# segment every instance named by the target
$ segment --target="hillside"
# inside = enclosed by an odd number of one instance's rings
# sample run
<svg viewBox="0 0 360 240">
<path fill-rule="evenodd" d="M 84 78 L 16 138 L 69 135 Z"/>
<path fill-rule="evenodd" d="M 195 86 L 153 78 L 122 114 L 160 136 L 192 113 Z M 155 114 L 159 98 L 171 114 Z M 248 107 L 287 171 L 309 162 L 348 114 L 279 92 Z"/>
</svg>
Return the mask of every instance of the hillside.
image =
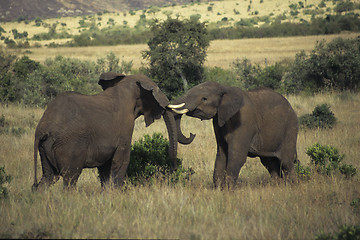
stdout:
<svg viewBox="0 0 360 240">
<path fill-rule="evenodd" d="M 23 17 L 29 20 L 39 17 L 44 18 L 52 18 L 68 16 L 76 16 L 106 11 L 113 12 L 117 12 L 127 10 L 134 10 L 143 9 L 152 6 L 174 5 L 192 2 L 192 0 L 85 0 L 30 0 L 0 0 L 0 21 L 6 21 L 15 20 L 21 17 Z"/>
</svg>

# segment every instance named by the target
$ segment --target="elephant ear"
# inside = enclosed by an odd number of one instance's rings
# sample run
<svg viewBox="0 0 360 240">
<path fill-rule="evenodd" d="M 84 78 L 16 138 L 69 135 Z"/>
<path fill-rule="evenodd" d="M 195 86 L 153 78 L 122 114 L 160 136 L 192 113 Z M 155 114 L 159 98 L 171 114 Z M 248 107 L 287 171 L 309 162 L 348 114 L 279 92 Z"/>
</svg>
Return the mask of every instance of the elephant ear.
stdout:
<svg viewBox="0 0 360 240">
<path fill-rule="evenodd" d="M 237 113 L 242 106 L 243 104 L 243 96 L 241 92 L 237 91 L 234 88 L 230 87 L 225 90 L 225 91 L 221 99 L 220 106 L 219 104 L 218 111 L 218 125 L 221 127 L 233 116 Z"/>
<path fill-rule="evenodd" d="M 142 100 L 144 116 L 145 120 L 146 127 L 150 125 L 157 119 L 161 118 L 161 117 L 165 110 L 166 106 L 168 106 L 169 102 L 168 98 L 166 96 L 153 81 L 148 78 L 144 76 L 144 78 L 137 81 L 138 86 L 139 84 L 140 90 L 140 96 Z"/>
<path fill-rule="evenodd" d="M 123 74 L 118 73 L 114 72 L 106 72 L 101 74 L 99 79 L 98 84 L 101 85 L 102 89 L 105 90 L 110 87 L 114 86 L 115 85 L 125 77 L 125 75 Z"/>
</svg>

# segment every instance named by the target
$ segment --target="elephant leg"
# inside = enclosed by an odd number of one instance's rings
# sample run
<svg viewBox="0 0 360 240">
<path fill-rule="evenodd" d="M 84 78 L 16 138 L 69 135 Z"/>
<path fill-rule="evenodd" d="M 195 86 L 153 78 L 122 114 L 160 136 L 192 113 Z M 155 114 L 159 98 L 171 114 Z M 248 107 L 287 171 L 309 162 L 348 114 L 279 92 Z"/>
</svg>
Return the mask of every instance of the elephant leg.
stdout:
<svg viewBox="0 0 360 240">
<path fill-rule="evenodd" d="M 120 145 L 114 154 L 111 167 L 111 176 L 113 180 L 115 187 L 121 187 L 123 184 L 128 166 L 130 161 L 130 146 L 131 142 L 127 142 L 128 143 Z M 130 140 L 131 141 L 131 137 Z"/>
<path fill-rule="evenodd" d="M 43 147 L 40 147 L 39 152 L 41 160 L 42 168 L 42 173 L 43 171 L 42 177 L 37 187 L 43 187 L 43 186 L 47 187 L 55 183 L 59 178 L 58 179 L 58 174 L 56 169 L 50 162 Z"/>
<path fill-rule="evenodd" d="M 216 138 L 217 144 L 217 152 L 214 170 L 213 176 L 213 180 L 215 187 L 216 188 L 222 185 L 225 180 L 226 169 L 227 149 L 228 147 L 226 142 L 225 141 L 221 136 L 219 128 L 214 125 L 214 130 Z"/>
<path fill-rule="evenodd" d="M 101 185 L 104 189 L 105 186 L 108 182 L 110 178 L 110 174 L 112 162 L 111 159 L 104 164 L 98 167 L 98 171 L 101 184 Z"/>
<path fill-rule="evenodd" d="M 288 131 L 287 135 L 279 152 L 279 161 L 281 165 L 283 175 L 285 176 L 285 180 L 290 179 L 291 181 L 294 180 L 295 176 L 294 167 L 296 161 L 297 163 L 297 150 L 296 152 L 297 131 L 293 130 L 294 131 Z"/>
<path fill-rule="evenodd" d="M 213 177 L 213 181 L 216 189 L 218 187 L 225 181 L 226 167 L 226 153 L 224 147 L 228 148 L 226 147 L 228 146 L 219 146 L 218 144 L 217 148 L 217 152 L 215 164 Z"/>
<path fill-rule="evenodd" d="M 290 179 L 290 181 L 294 180 L 295 176 L 294 167 L 296 159 L 296 151 L 292 150 L 283 151 L 279 160 L 279 161 L 281 164 L 282 172 L 286 180 Z"/>
<path fill-rule="evenodd" d="M 76 144 L 78 145 L 71 144 L 64 146 L 56 151 L 56 158 L 58 159 L 58 163 L 60 168 L 60 173 L 63 178 L 63 182 L 64 188 L 75 187 L 79 177 L 84 167 L 87 153 L 87 145 L 83 144 L 84 145 Z"/>
<path fill-rule="evenodd" d="M 239 146 L 233 144 L 229 144 L 228 155 L 226 171 L 225 187 L 227 185 L 228 188 L 231 189 L 236 186 L 236 182 L 238 178 L 241 167 L 245 164 L 249 147 L 248 144 L 239 147 Z"/>
<path fill-rule="evenodd" d="M 252 139 L 255 133 L 251 130 L 250 125 L 243 124 L 245 125 L 241 127 L 233 134 L 229 134 L 227 137 L 228 147 L 228 153 L 226 173 L 226 183 L 229 188 L 233 188 L 235 185 L 238 178 L 241 167 L 245 164 L 249 150 Z"/>
<path fill-rule="evenodd" d="M 64 188 L 75 187 L 75 186 L 82 171 L 82 168 L 78 169 L 70 169 L 64 172 L 63 177 L 63 182 Z"/>
<path fill-rule="evenodd" d="M 269 173 L 270 173 L 271 177 L 282 177 L 282 167 L 280 163 L 280 160 L 276 157 L 260 157 L 261 161 L 261 163 L 265 166 Z"/>
</svg>

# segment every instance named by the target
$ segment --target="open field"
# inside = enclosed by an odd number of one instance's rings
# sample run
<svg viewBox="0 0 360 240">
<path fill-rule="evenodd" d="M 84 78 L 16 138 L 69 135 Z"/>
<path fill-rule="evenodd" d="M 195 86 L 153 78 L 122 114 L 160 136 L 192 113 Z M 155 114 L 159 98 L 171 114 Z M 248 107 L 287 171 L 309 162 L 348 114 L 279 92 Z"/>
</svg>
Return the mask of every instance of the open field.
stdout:
<svg viewBox="0 0 360 240">
<path fill-rule="evenodd" d="M 266 58 L 269 65 L 279 61 L 293 60 L 296 54 L 303 50 L 309 53 L 314 47 L 317 41 L 324 39 L 328 42 L 337 37 L 350 38 L 355 38 L 360 35 L 357 33 L 342 33 L 342 34 L 295 37 L 277 38 L 245 39 L 235 40 L 216 40 L 211 42 L 207 53 L 207 59 L 204 65 L 213 67 L 216 66 L 224 68 L 230 68 L 232 63 L 238 58 L 248 58 L 254 63 L 264 64 Z M 133 61 L 133 66 L 136 70 L 145 62 L 142 58 L 141 52 L 147 49 L 147 44 L 140 44 L 138 45 L 126 45 L 108 46 L 86 47 L 70 47 L 54 48 L 32 48 L 28 51 L 24 50 L 16 50 L 6 49 L 16 55 L 26 54 L 32 59 L 37 61 L 44 62 L 46 58 L 51 58 L 57 55 L 61 55 L 65 57 L 77 58 L 83 60 L 88 60 L 95 61 L 99 58 L 103 58 L 112 51 L 120 60 Z"/>
<path fill-rule="evenodd" d="M 107 13 L 95 14 L 94 20 L 88 20 L 88 22 L 94 21 L 97 27 L 101 29 L 109 27 L 113 24 L 119 26 L 125 26 L 133 28 L 139 20 L 141 15 L 145 14 L 147 19 L 158 19 L 163 20 L 170 16 L 174 18 L 186 19 L 194 15 L 200 16 L 200 21 L 212 24 L 216 24 L 220 23 L 221 26 L 231 26 L 236 22 L 247 18 L 269 16 L 276 17 L 284 14 L 289 18 L 285 21 L 299 22 L 302 19 L 308 21 L 311 19 L 312 14 L 305 14 L 303 10 L 317 10 L 321 0 L 311 0 L 303 1 L 305 7 L 300 9 L 296 17 L 290 15 L 291 10 L 290 5 L 300 3 L 296 0 L 283 1 L 279 0 L 248 1 L 242 0 L 226 0 L 220 1 L 197 3 L 182 5 L 162 7 L 153 7 L 146 10 L 140 10 L 131 12 L 127 11 L 112 13 Z M 61 23 L 57 28 L 57 32 L 65 31 L 71 34 L 78 34 L 83 30 L 79 22 L 85 17 L 78 17 L 69 17 L 46 19 L 42 19 L 46 24 L 51 25 L 55 23 Z M 16 29 L 20 32 L 27 31 L 30 38 L 37 34 L 44 32 L 48 32 L 48 26 L 36 26 L 34 21 L 30 21 L 28 24 L 13 22 L 0 23 L 5 30 L 4 36 L 11 36 L 11 30 Z M 317 11 L 319 16 L 324 16 L 327 14 L 334 14 L 333 9 L 334 5 L 332 1 L 326 1 L 325 7 L 320 7 L 321 11 Z M 352 2 L 358 3 L 360 1 L 356 0 Z M 221 20 L 227 18 L 226 22 Z"/>
<path fill-rule="evenodd" d="M 211 121 L 202 121 L 186 117 L 182 124 L 184 133 L 192 132 L 197 134 L 193 144 L 186 146 L 180 145 L 178 154 L 185 167 L 192 167 L 195 171 L 191 181 L 185 185 L 170 186 L 157 182 L 150 186 L 137 187 L 131 186 L 126 190 L 108 189 L 102 192 L 95 169 L 84 170 L 75 190 L 68 191 L 62 190 L 62 180 L 47 191 L 32 193 L 31 188 L 33 181 L 33 143 L 35 127 L 44 110 L 42 109 L 9 105 L 8 107 L 0 106 L 0 115 L 4 115 L 6 121 L 10 127 L 23 129 L 24 133 L 19 136 L 8 134 L 0 134 L 0 166 L 5 165 L 6 172 L 14 178 L 6 187 L 10 190 L 9 199 L 0 199 L 0 238 L 161 238 L 210 239 L 313 239 L 322 232 L 329 233 L 337 232 L 341 225 L 360 225 L 360 212 L 349 204 L 355 199 L 360 198 L 360 173 L 350 180 L 340 176 L 325 177 L 315 174 L 309 180 L 285 185 L 271 180 L 268 174 L 258 159 L 249 159 L 240 172 L 238 188 L 231 192 L 216 190 L 212 188 L 212 174 L 216 150 L 216 146 Z M 312 111 L 317 104 L 328 103 L 338 120 L 338 124 L 331 130 L 301 130 L 298 139 L 298 157 L 303 165 L 309 164 L 309 159 L 305 153 L 305 149 L 316 142 L 332 145 L 345 155 L 344 162 L 360 170 L 360 94 L 334 92 L 308 96 L 287 96 L 290 102 L 299 116 Z M 146 129 L 142 116 L 136 122 L 133 141 L 153 132 L 160 132 L 167 136 L 164 122 L 160 119 Z M 38 170 L 42 172 L 39 163 Z"/>
</svg>

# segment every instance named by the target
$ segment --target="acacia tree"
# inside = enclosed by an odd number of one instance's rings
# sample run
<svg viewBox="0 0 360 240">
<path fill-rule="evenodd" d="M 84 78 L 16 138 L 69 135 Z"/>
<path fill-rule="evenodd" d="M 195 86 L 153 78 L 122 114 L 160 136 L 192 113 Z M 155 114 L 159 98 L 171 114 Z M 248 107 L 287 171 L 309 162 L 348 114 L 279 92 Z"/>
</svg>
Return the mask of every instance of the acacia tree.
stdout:
<svg viewBox="0 0 360 240">
<path fill-rule="evenodd" d="M 169 18 L 162 22 L 156 21 L 151 24 L 151 31 L 153 35 L 148 42 L 149 50 L 143 52 L 143 58 L 148 60 L 149 64 L 147 69 L 150 76 L 166 94 L 170 99 L 178 95 L 192 86 L 202 81 L 204 71 L 203 66 L 206 56 L 206 51 L 209 44 L 209 40 L 206 28 L 205 23 L 200 23 L 197 19 L 191 18 L 187 20 L 182 20 Z"/>
</svg>

